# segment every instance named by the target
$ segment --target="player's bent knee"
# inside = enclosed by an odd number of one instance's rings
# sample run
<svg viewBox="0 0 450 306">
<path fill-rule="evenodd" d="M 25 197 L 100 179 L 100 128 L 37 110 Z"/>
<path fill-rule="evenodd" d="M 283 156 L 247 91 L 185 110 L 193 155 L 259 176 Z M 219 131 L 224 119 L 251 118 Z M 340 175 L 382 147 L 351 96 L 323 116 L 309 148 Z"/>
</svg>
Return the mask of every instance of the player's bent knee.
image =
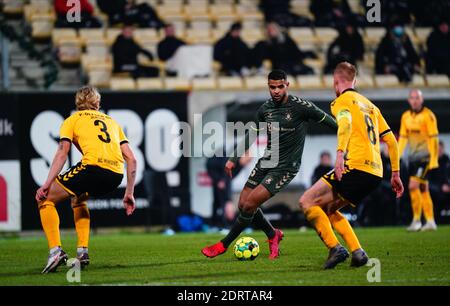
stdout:
<svg viewBox="0 0 450 306">
<path fill-rule="evenodd" d="M 304 211 L 311 207 L 312 206 L 312 202 L 310 198 L 310 197 L 306 191 L 300 198 L 299 201 L 299 207 Z"/>
<path fill-rule="evenodd" d="M 240 210 L 246 213 L 252 213 L 256 212 L 256 211 L 258 207 L 254 202 L 246 200 L 242 202 L 242 209 L 240 206 Z"/>
</svg>

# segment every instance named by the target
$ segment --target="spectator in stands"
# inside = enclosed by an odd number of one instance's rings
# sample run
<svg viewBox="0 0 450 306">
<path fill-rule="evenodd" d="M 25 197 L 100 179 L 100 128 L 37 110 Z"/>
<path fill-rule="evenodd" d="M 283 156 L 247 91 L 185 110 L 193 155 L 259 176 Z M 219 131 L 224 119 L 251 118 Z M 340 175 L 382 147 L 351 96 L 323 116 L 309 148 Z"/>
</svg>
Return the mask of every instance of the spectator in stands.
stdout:
<svg viewBox="0 0 450 306">
<path fill-rule="evenodd" d="M 269 59 L 272 64 L 272 69 L 280 69 L 286 71 L 287 74 L 296 76 L 301 75 L 314 74 L 313 69 L 303 63 L 303 60 L 307 58 L 317 58 L 317 55 L 311 51 L 307 51 L 303 52 L 286 32 L 282 31 L 276 23 L 269 23 L 267 26 L 267 39 L 263 41 L 258 42 L 252 52 L 253 65 L 257 67 L 261 67 L 264 59 Z"/>
<path fill-rule="evenodd" d="M 242 39 L 240 35 L 242 27 L 240 23 L 234 23 L 224 37 L 217 41 L 214 48 L 213 58 L 221 64 L 221 72 L 227 75 L 245 75 L 248 70 L 249 64 L 250 49 Z"/>
<path fill-rule="evenodd" d="M 138 54 L 145 54 L 149 60 L 153 60 L 153 55 L 148 51 L 139 46 L 133 39 L 133 26 L 127 25 L 122 29 L 122 34 L 118 36 L 112 47 L 112 51 L 114 64 L 114 73 L 129 72 L 134 78 L 143 77 L 156 77 L 160 74 L 158 68 L 150 66 L 145 66 L 138 64 Z"/>
<path fill-rule="evenodd" d="M 320 155 L 320 162 L 318 166 L 314 169 L 313 174 L 311 178 L 311 185 L 312 185 L 318 181 L 323 175 L 327 173 L 333 169 L 331 153 L 328 151 L 322 151 Z"/>
<path fill-rule="evenodd" d="M 171 24 L 167 24 L 165 27 L 165 38 L 159 42 L 157 48 L 158 58 L 163 61 L 167 61 L 174 55 L 178 48 L 186 44 L 187 43 L 180 39 L 175 36 L 175 27 Z M 167 75 L 172 76 L 176 76 L 176 72 L 170 71 L 166 71 Z"/>
<path fill-rule="evenodd" d="M 393 74 L 397 76 L 400 82 L 409 83 L 412 79 L 415 72 L 420 70 L 419 64 L 420 60 L 416 52 L 410 39 L 401 23 L 395 22 L 388 30 L 385 36 L 382 40 L 376 52 L 376 74 Z"/>
<path fill-rule="evenodd" d="M 450 42 L 449 21 L 442 21 L 429 36 L 427 42 L 427 50 L 426 59 L 427 73 L 434 74 L 447 74 L 450 78 Z"/>
<path fill-rule="evenodd" d="M 439 143 L 439 161 L 439 168 L 436 169 L 430 172 L 429 184 L 430 192 L 433 198 L 434 203 L 437 210 L 439 210 L 450 204 L 450 160 L 449 156 L 445 152 L 445 145 L 441 140 Z M 438 218 L 439 218 L 439 214 L 435 214 Z"/>
<path fill-rule="evenodd" d="M 265 16 L 266 23 L 275 22 L 281 26 L 286 28 L 291 27 L 300 27 L 311 26 L 312 24 L 311 20 L 307 17 L 298 15 L 290 12 L 290 4 L 291 0 L 261 0 L 259 5 Z"/>
<path fill-rule="evenodd" d="M 347 0 L 315 0 L 310 2 L 310 12 L 314 15 L 315 19 L 314 24 L 320 27 L 331 27 L 336 28 L 351 21 L 352 22 L 354 21 L 355 17 L 349 5 Z"/>
<path fill-rule="evenodd" d="M 127 3 L 127 0 L 97 0 L 97 4 L 101 11 L 108 15 L 109 25 L 114 25 L 125 22 L 124 21 L 124 17 L 125 7 Z"/>
<path fill-rule="evenodd" d="M 431 27 L 441 20 L 445 19 L 449 17 L 450 7 L 450 0 L 439 0 L 427 1 L 425 4 L 423 0 L 408 0 L 412 12 L 415 18 L 415 22 L 414 22 L 417 27 Z"/>
<path fill-rule="evenodd" d="M 57 17 L 57 19 L 55 23 L 55 27 L 62 28 L 77 28 L 75 29 L 84 28 L 98 28 L 102 26 L 102 23 L 97 18 L 93 16 L 94 11 L 94 7 L 90 4 L 88 0 L 83 0 L 79 1 L 80 9 L 80 21 L 76 21 L 70 22 L 67 17 L 67 13 L 73 8 L 73 3 L 72 5 L 66 0 L 54 0 L 54 6 Z M 69 15 L 72 16 L 72 13 Z"/>
<path fill-rule="evenodd" d="M 120 24 L 118 23 L 134 24 L 144 28 L 148 27 L 153 28 L 162 28 L 164 24 L 159 17 L 156 12 L 148 3 L 144 3 L 136 4 L 134 0 L 97 0 L 97 3 L 101 10 L 106 13 L 109 17 L 110 25 Z"/>
<path fill-rule="evenodd" d="M 411 21 L 411 14 L 410 1 L 406 0 L 381 0 L 381 14 L 382 24 L 388 26 L 391 19 L 396 18 L 400 24 L 409 24 Z"/>
<path fill-rule="evenodd" d="M 344 26 L 339 28 L 339 35 L 336 39 L 330 46 L 327 53 L 327 64 L 324 69 L 324 74 L 329 74 L 333 72 L 338 63 L 345 61 L 357 65 L 357 61 L 363 60 L 364 56 L 365 49 L 364 45 L 363 40 L 356 27 L 351 24 L 348 24 Z"/>
</svg>

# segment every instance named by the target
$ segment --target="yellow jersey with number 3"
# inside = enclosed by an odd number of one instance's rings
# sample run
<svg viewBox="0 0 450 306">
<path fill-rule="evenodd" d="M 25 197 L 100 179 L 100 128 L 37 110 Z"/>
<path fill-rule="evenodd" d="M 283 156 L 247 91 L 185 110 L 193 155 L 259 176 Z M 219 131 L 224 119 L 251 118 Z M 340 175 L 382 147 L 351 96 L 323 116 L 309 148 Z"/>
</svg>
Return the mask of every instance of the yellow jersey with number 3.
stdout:
<svg viewBox="0 0 450 306">
<path fill-rule="evenodd" d="M 68 140 L 72 142 L 82 154 L 82 164 L 87 165 L 92 165 L 111 170 L 111 171 L 122 174 L 124 173 L 124 161 L 121 150 L 120 145 L 128 141 L 121 128 L 110 116 L 95 110 L 85 110 L 76 112 L 66 119 L 63 123 L 60 130 L 60 140 Z"/>
<path fill-rule="evenodd" d="M 338 118 L 341 114 L 345 116 L 351 121 L 351 135 L 346 152 L 346 159 L 345 163 L 350 170 L 355 169 L 366 172 L 379 177 L 383 177 L 383 167 L 380 152 L 380 137 L 392 131 L 391 130 L 382 115 L 380 111 L 373 103 L 353 89 L 350 89 L 343 92 L 331 105 L 331 111 L 334 117 Z"/>
</svg>

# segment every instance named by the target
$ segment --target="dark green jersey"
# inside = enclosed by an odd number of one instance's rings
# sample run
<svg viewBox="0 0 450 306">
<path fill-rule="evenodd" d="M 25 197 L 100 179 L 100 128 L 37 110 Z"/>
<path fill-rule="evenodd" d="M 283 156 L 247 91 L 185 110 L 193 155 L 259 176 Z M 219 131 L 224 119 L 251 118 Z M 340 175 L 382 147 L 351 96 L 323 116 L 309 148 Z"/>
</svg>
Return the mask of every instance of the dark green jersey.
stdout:
<svg viewBox="0 0 450 306">
<path fill-rule="evenodd" d="M 267 160 L 278 161 L 274 166 L 280 169 L 289 169 L 298 170 L 300 166 L 309 120 L 324 124 L 337 131 L 337 126 L 335 120 L 311 102 L 299 98 L 295 96 L 289 95 L 286 103 L 278 103 L 270 99 L 259 108 L 255 119 L 257 127 L 262 126 L 258 123 L 263 122 L 267 123 L 267 146 L 264 155 L 259 161 Z M 230 160 L 236 162 L 236 149 L 233 156 Z M 248 138 L 246 135 L 246 150 L 251 143 L 248 143 Z"/>
</svg>

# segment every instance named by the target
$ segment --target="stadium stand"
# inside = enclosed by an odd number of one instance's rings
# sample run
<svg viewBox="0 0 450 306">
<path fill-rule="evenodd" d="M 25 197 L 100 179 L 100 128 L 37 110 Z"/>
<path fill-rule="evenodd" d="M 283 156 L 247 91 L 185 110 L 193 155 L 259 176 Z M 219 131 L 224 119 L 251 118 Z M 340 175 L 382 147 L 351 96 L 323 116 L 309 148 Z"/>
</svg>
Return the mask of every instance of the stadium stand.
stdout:
<svg viewBox="0 0 450 306">
<path fill-rule="evenodd" d="M 94 16 L 103 22 L 104 28 L 92 29 L 55 28 L 56 14 L 52 0 L 3 0 L 2 11 L 2 23 L 16 24 L 30 29 L 27 35 L 38 45 L 54 49 L 51 53 L 58 62 L 57 69 L 59 77 L 53 80 L 58 85 L 76 86 L 86 82 L 93 85 L 109 88 L 114 83 L 114 89 L 121 88 L 115 77 L 121 77 L 112 73 L 112 61 L 111 46 L 121 31 L 122 24 L 108 26 L 108 15 L 101 11 L 96 0 L 89 1 L 94 8 Z M 229 29 L 232 24 L 238 21 L 242 23 L 241 37 L 251 49 L 266 37 L 265 19 L 258 0 L 138 0 L 136 6 L 145 3 L 153 8 L 164 22 L 173 24 L 177 36 L 190 44 L 199 44 L 214 45 Z M 357 63 L 362 76 L 359 80 L 361 88 L 381 88 L 404 87 L 409 84 L 420 87 L 448 87 L 448 77 L 440 75 L 425 75 L 425 56 L 427 40 L 433 28 L 414 25 L 414 18 L 409 18 L 413 21 L 404 28 L 420 57 L 420 71 L 416 71 L 410 84 L 398 83 L 391 75 L 375 75 L 375 52 L 386 32 L 386 27 L 367 27 L 358 29 L 362 35 L 366 51 L 363 60 Z M 310 88 L 319 89 L 330 85 L 328 76 L 323 75 L 327 50 L 338 34 L 336 28 L 318 27 L 290 27 L 285 30 L 302 50 L 315 52 L 318 56 L 314 59 L 305 59 L 304 63 L 313 69 L 315 76 L 297 76 L 299 88 Z M 177 79 L 175 88 L 193 87 L 199 90 L 260 88 L 261 77 L 271 66 L 266 64 L 262 67 L 254 67 L 250 70 L 249 75 L 242 78 L 224 78 L 219 65 L 214 62 L 211 76 L 182 81 L 183 85 L 179 87 L 181 80 Z M 164 37 L 162 30 L 155 28 L 135 28 L 134 40 L 155 56 L 157 45 Z M 145 82 L 138 86 L 124 86 L 128 88 L 151 88 L 161 83 L 167 88 L 172 88 L 173 80 L 166 80 L 165 64 L 157 59 L 153 62 L 140 58 L 139 63 L 143 65 L 156 65 L 160 70 L 160 82 Z M 310 10 L 310 0 L 291 0 L 289 12 L 314 20 L 314 16 Z M 360 17 L 366 12 L 360 1 L 352 0 L 347 2 L 352 12 Z M 10 76 L 15 76 L 18 71 L 14 71 Z M 67 82 L 61 81 L 65 77 Z"/>
</svg>

